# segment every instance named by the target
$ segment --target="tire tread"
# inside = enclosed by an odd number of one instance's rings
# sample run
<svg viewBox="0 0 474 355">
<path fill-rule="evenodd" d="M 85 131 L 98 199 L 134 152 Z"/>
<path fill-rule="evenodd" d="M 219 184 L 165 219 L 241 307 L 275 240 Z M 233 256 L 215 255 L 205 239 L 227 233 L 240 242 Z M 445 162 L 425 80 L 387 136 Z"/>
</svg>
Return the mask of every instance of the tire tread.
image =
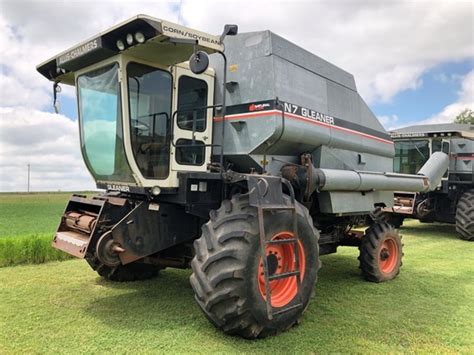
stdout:
<svg viewBox="0 0 474 355">
<path fill-rule="evenodd" d="M 455 222 L 456 230 L 459 235 L 461 239 L 468 241 L 474 241 L 474 188 L 463 193 L 457 204 L 456 209 Z"/>
</svg>

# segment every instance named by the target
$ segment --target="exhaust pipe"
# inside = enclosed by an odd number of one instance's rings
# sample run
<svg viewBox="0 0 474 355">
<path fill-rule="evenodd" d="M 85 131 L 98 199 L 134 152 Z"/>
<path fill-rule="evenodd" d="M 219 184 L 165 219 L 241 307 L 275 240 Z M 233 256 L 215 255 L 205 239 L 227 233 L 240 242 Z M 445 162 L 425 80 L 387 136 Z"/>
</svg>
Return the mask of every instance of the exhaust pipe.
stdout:
<svg viewBox="0 0 474 355">
<path fill-rule="evenodd" d="M 382 172 L 358 171 L 331 169 L 320 169 L 308 164 L 308 160 L 306 160 L 306 171 L 304 174 L 306 178 L 305 196 L 310 196 L 315 190 L 322 191 L 392 191 L 415 192 L 425 192 L 434 190 L 440 183 L 442 177 L 448 168 L 449 158 L 445 153 L 437 152 L 433 154 L 416 175 Z M 289 167 L 282 167 L 282 176 L 293 183 L 298 180 L 296 183 L 301 186 L 298 182 L 302 180 L 301 171 L 297 171 Z"/>
</svg>

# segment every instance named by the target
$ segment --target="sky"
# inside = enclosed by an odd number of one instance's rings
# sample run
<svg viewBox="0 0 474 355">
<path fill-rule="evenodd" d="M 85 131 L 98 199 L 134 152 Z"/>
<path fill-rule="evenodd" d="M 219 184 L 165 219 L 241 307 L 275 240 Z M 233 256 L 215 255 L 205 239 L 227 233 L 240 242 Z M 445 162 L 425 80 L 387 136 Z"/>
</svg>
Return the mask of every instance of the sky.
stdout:
<svg viewBox="0 0 474 355">
<path fill-rule="evenodd" d="M 193 0 L 171 1 L 43 0 L 0 0 L 0 129 L 0 191 L 25 191 L 27 187 L 27 171 L 30 164 L 30 190 L 35 191 L 74 191 L 95 189 L 95 184 L 85 167 L 80 152 L 75 95 L 73 88 L 64 86 L 61 95 L 61 114 L 55 114 L 52 108 L 52 84 L 35 71 L 36 65 L 66 49 L 136 14 L 145 14 L 178 23 L 213 34 L 220 34 L 225 23 L 238 23 L 240 32 L 246 32 L 269 29 L 321 57 L 353 74 L 360 94 L 385 127 L 389 129 L 415 124 L 449 122 L 465 108 L 474 109 L 474 2 L 459 0 L 348 0 L 224 1 Z"/>
</svg>

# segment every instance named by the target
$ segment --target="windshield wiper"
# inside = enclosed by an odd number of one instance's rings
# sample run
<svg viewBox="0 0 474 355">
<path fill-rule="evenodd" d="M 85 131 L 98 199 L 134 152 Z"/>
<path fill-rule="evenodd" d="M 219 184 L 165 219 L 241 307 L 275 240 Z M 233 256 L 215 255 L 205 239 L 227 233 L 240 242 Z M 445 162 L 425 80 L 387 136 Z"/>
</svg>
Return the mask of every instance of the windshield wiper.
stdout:
<svg viewBox="0 0 474 355">
<path fill-rule="evenodd" d="M 414 146 L 415 148 L 418 152 L 423 158 L 425 160 L 427 159 L 417 146 L 415 142 Z"/>
</svg>

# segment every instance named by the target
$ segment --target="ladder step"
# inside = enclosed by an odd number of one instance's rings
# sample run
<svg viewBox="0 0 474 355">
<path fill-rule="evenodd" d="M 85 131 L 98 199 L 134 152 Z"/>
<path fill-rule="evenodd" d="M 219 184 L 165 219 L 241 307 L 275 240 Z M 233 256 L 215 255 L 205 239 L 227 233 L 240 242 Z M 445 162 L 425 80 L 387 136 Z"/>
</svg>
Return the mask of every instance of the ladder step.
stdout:
<svg viewBox="0 0 474 355">
<path fill-rule="evenodd" d="M 285 313 L 298 308 L 302 307 L 304 305 L 301 303 L 299 303 L 294 305 L 283 309 L 273 313 L 273 316 L 276 316 L 280 314 Z"/>
<path fill-rule="evenodd" d="M 294 243 L 298 240 L 295 238 L 291 238 L 287 239 L 279 239 L 267 241 L 266 242 L 267 245 L 283 244 L 290 243 Z"/>
<path fill-rule="evenodd" d="M 293 271 L 284 273 L 276 274 L 269 276 L 268 279 L 270 281 L 285 278 L 298 275 L 300 274 L 300 271 L 298 270 Z"/>
</svg>

